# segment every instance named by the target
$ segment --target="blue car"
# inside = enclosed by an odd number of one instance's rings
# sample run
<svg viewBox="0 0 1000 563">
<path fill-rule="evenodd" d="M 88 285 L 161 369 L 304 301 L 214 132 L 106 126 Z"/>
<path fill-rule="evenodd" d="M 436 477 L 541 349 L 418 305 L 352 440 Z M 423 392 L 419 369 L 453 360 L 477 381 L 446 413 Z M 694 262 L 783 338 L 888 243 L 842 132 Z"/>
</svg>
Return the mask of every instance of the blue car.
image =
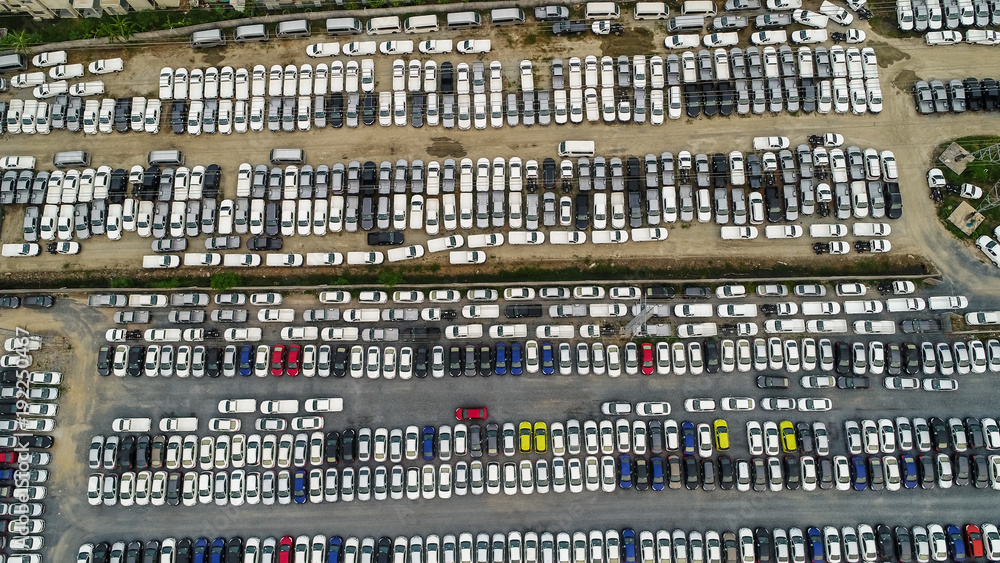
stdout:
<svg viewBox="0 0 1000 563">
<path fill-rule="evenodd" d="M 520 343 L 515 343 L 511 345 L 511 359 L 510 374 L 514 376 L 520 376 L 522 373 L 522 351 Z"/>
<path fill-rule="evenodd" d="M 623 454 L 619 456 L 619 464 L 618 468 L 619 478 L 619 484 L 622 489 L 628 489 L 632 487 L 632 478 L 631 459 L 628 454 Z"/>
<path fill-rule="evenodd" d="M 636 535 L 633 529 L 629 528 L 625 528 L 622 532 L 622 541 L 624 549 L 625 563 L 636 563 Z"/>
<path fill-rule="evenodd" d="M 548 342 L 542 343 L 541 366 L 541 370 L 544 375 L 552 375 L 554 372 L 553 349 L 552 344 Z"/>
<path fill-rule="evenodd" d="M 240 351 L 238 368 L 241 376 L 250 376 L 252 371 L 253 357 L 253 347 L 250 345 L 242 345 Z"/>
<path fill-rule="evenodd" d="M 303 470 L 297 470 L 294 475 L 293 484 L 293 499 L 296 504 L 304 504 L 306 501 L 307 492 L 306 491 L 306 472 Z"/>
<path fill-rule="evenodd" d="M 956 563 L 963 563 L 966 558 L 966 551 L 963 537 L 961 531 L 957 525 L 949 525 L 945 530 L 949 554 L 952 560 Z"/>
<path fill-rule="evenodd" d="M 222 563 L 222 559 L 225 551 L 226 543 L 225 538 L 220 537 L 213 540 L 210 553 L 210 563 Z"/>
<path fill-rule="evenodd" d="M 14 479 L 14 469 L 0 469 L 0 480 L 10 480 Z"/>
<path fill-rule="evenodd" d="M 681 429 L 683 440 L 683 453 L 686 455 L 695 455 L 696 448 L 695 425 L 689 421 L 683 421 L 681 425 Z"/>
<path fill-rule="evenodd" d="M 209 544 L 209 539 L 202 537 L 196 540 L 194 544 L 193 555 L 193 563 L 206 563 L 206 557 Z"/>
<path fill-rule="evenodd" d="M 496 346 L 496 358 L 494 372 L 499 376 L 506 375 L 507 371 L 507 352 L 505 343 L 500 342 Z"/>
<path fill-rule="evenodd" d="M 819 529 L 815 527 L 811 527 L 807 529 L 807 540 L 811 559 L 811 563 L 824 563 L 825 561 L 823 542 L 823 538 Z"/>
<path fill-rule="evenodd" d="M 435 456 L 435 426 L 425 426 L 423 430 L 422 451 L 423 459 L 427 461 L 432 461 Z"/>
<path fill-rule="evenodd" d="M 903 471 L 903 484 L 905 488 L 911 489 L 917 487 L 919 477 L 915 457 L 911 454 L 903 454 L 901 457 L 901 464 Z"/>
<path fill-rule="evenodd" d="M 664 478 L 664 468 L 663 459 L 658 456 L 652 458 L 650 463 L 651 471 L 651 488 L 655 491 L 660 491 L 664 490 L 665 479 Z"/>
<path fill-rule="evenodd" d="M 339 563 L 343 544 L 343 538 L 339 536 L 334 536 L 329 539 L 329 542 L 326 563 Z"/>
<path fill-rule="evenodd" d="M 861 456 L 853 456 L 851 461 L 852 465 L 853 488 L 858 491 L 863 491 L 867 489 L 868 483 L 867 469 L 864 458 Z"/>
</svg>

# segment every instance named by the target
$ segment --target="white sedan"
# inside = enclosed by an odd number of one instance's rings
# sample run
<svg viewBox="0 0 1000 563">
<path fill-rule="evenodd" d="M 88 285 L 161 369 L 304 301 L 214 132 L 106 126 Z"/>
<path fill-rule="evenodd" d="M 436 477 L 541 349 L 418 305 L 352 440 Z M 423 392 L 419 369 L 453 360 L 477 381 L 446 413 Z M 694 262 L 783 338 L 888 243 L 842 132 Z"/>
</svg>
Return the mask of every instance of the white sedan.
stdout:
<svg viewBox="0 0 1000 563">
<path fill-rule="evenodd" d="M 340 55 L 340 43 L 317 43 L 309 45 L 306 49 L 307 56 L 313 58 L 332 57 Z"/>
<path fill-rule="evenodd" d="M 638 402 L 636 405 L 636 414 L 640 416 L 654 416 L 669 415 L 671 412 L 671 408 L 669 403 L 664 401 L 656 401 L 654 402 Z"/>
<path fill-rule="evenodd" d="M 765 410 L 774 411 L 795 410 L 796 406 L 795 400 L 790 398 L 770 397 L 761 399 L 761 407 Z"/>
<path fill-rule="evenodd" d="M 754 398 L 744 397 L 725 397 L 721 399 L 721 406 L 724 411 L 751 411 L 755 409 L 756 404 Z"/>
<path fill-rule="evenodd" d="M 828 411 L 832 409 L 832 403 L 830 399 L 826 398 L 802 398 L 798 400 L 798 410 L 803 412 L 816 411 Z"/>
<path fill-rule="evenodd" d="M 716 410 L 716 403 L 714 399 L 708 398 L 693 398 L 691 399 L 687 399 L 684 404 L 686 412 L 712 412 Z"/>
</svg>

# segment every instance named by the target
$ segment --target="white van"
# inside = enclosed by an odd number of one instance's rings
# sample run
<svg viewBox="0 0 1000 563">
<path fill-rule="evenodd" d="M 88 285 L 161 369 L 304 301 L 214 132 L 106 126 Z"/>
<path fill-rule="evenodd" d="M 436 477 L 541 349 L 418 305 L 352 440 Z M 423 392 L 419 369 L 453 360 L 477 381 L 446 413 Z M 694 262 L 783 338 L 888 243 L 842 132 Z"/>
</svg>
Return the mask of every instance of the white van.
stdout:
<svg viewBox="0 0 1000 563">
<path fill-rule="evenodd" d="M 238 26 L 234 32 L 233 39 L 234 43 L 257 42 L 263 42 L 268 40 L 268 34 L 264 24 L 251 24 L 253 25 Z"/>
<path fill-rule="evenodd" d="M 563 141 L 558 146 L 558 155 L 561 157 L 593 157 L 595 153 L 595 141 Z"/>
<path fill-rule="evenodd" d="M 270 153 L 270 163 L 277 165 L 298 164 L 302 164 L 305 162 L 304 151 L 301 149 L 272 149 Z"/>
<path fill-rule="evenodd" d="M 516 25 L 524 23 L 525 19 L 523 10 L 519 8 L 499 8 L 491 10 L 491 22 L 493 26 Z"/>
<path fill-rule="evenodd" d="M 176 268 L 180 266 L 181 260 L 180 256 L 170 255 L 144 255 L 142 260 L 143 268 L 150 269 Z"/>
<path fill-rule="evenodd" d="M 620 10 L 616 3 L 612 2 L 588 2 L 586 5 L 586 19 L 591 20 L 618 19 L 620 16 Z"/>
<path fill-rule="evenodd" d="M 357 18 L 346 17 L 348 18 L 331 18 L 326 20 L 326 26 L 327 34 L 332 36 L 361 34 L 364 30 L 360 20 Z"/>
<path fill-rule="evenodd" d="M 439 31 L 439 26 L 437 16 L 433 14 L 428 15 L 416 16 L 408 17 L 404 22 L 404 31 L 409 34 L 416 33 L 430 33 Z"/>
<path fill-rule="evenodd" d="M 669 10 L 664 2 L 636 2 L 633 15 L 635 20 L 662 20 L 668 17 Z"/>
<path fill-rule="evenodd" d="M 704 16 L 677 16 L 669 18 L 666 28 L 669 33 L 675 33 L 681 31 L 700 30 L 704 28 L 706 20 Z"/>
<path fill-rule="evenodd" d="M 179 166 L 183 165 L 185 160 L 182 152 L 178 150 L 155 150 L 149 152 L 147 158 L 148 164 L 151 166 Z"/>
<path fill-rule="evenodd" d="M 717 14 L 717 9 L 713 1 L 707 0 L 687 0 L 683 2 L 681 11 L 682 15 L 691 15 L 714 16 Z"/>
<path fill-rule="evenodd" d="M 64 151 L 56 153 L 53 158 L 53 165 L 57 168 L 84 167 L 90 166 L 91 158 L 89 153 L 85 151 Z"/>
<path fill-rule="evenodd" d="M 367 35 L 380 35 L 401 33 L 402 29 L 399 16 L 385 16 L 369 19 L 367 26 Z"/>
<path fill-rule="evenodd" d="M 224 46 L 226 42 L 224 33 L 218 29 L 210 29 L 212 30 L 197 31 L 192 34 L 190 42 L 192 48 L 202 48 L 220 46 Z"/>
<path fill-rule="evenodd" d="M 477 28 L 481 26 L 481 16 L 476 12 L 469 11 L 465 12 L 456 12 L 447 14 L 447 21 L 446 28 L 450 30 Z"/>
<path fill-rule="evenodd" d="M 280 38 L 301 38 L 311 36 L 311 29 L 307 20 L 302 19 L 300 20 L 293 20 L 280 22 L 277 27 L 276 36 Z"/>
</svg>

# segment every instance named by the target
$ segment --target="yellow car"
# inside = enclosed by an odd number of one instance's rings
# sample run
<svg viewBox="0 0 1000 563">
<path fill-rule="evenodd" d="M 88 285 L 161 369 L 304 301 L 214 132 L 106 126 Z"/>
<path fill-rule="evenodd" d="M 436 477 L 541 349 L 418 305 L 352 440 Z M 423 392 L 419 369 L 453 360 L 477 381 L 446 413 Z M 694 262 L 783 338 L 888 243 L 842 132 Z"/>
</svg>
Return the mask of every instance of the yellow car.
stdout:
<svg viewBox="0 0 1000 563">
<path fill-rule="evenodd" d="M 782 421 L 779 426 L 779 430 L 781 437 L 783 450 L 787 453 L 792 453 L 797 451 L 797 444 L 795 432 L 793 424 L 788 421 Z"/>
<path fill-rule="evenodd" d="M 724 419 L 715 419 L 714 424 L 715 440 L 716 448 L 721 451 L 729 450 L 729 433 L 727 424 Z"/>
<path fill-rule="evenodd" d="M 521 453 L 530 453 L 532 450 L 532 426 L 530 422 L 524 421 L 518 426 L 519 438 L 519 448 Z"/>
<path fill-rule="evenodd" d="M 545 453 L 547 449 L 547 445 L 546 441 L 547 435 L 547 425 L 543 422 L 536 422 L 534 426 L 534 448 L 536 453 Z"/>
</svg>

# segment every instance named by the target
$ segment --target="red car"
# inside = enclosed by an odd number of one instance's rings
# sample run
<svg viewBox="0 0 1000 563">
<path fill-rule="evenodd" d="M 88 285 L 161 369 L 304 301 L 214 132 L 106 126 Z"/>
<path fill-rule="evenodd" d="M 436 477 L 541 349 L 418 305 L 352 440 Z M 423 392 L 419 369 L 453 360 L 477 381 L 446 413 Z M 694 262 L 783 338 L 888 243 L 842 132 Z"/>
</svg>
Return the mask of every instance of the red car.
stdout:
<svg viewBox="0 0 1000 563">
<path fill-rule="evenodd" d="M 488 415 L 488 411 L 486 407 L 473 407 L 469 408 L 458 408 L 455 412 L 455 416 L 457 420 L 480 420 L 487 419 Z"/>
<path fill-rule="evenodd" d="M 0 452 L 0 463 L 15 463 L 15 452 Z"/>
<path fill-rule="evenodd" d="M 983 538 L 979 527 L 973 524 L 967 524 L 965 527 L 965 533 L 968 550 L 967 556 L 976 559 L 982 559 L 984 556 L 984 551 Z"/>
<path fill-rule="evenodd" d="M 641 370 L 644 375 L 651 375 L 654 370 L 653 347 L 652 343 L 644 343 L 641 345 L 642 355 L 642 365 Z"/>
<path fill-rule="evenodd" d="M 288 375 L 293 377 L 298 375 L 300 367 L 299 362 L 301 346 L 297 344 L 289 345 L 285 371 Z"/>
<path fill-rule="evenodd" d="M 272 376 L 278 377 L 283 375 L 284 371 L 284 357 L 285 347 L 282 345 L 275 345 L 272 350 L 271 357 L 271 364 L 270 368 Z"/>
<path fill-rule="evenodd" d="M 293 538 L 289 536 L 285 536 L 280 539 L 278 550 L 278 563 L 291 563 L 292 561 Z"/>
</svg>

